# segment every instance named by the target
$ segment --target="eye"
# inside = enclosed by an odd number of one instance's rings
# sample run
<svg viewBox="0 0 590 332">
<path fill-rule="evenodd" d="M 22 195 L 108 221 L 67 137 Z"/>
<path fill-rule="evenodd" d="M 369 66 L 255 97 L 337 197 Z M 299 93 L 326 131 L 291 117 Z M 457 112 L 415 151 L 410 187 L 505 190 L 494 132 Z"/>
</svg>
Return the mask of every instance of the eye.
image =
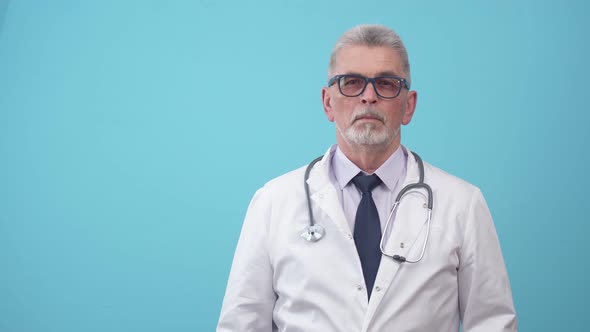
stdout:
<svg viewBox="0 0 590 332">
<path fill-rule="evenodd" d="M 400 85 L 400 81 L 398 79 L 390 78 L 379 78 L 375 80 L 377 81 L 376 82 L 379 87 L 383 89 L 394 90 L 398 89 Z"/>
<path fill-rule="evenodd" d="M 354 77 L 344 77 L 343 80 L 343 85 L 346 86 L 356 86 L 360 85 L 365 82 L 364 81 L 358 78 Z"/>
</svg>

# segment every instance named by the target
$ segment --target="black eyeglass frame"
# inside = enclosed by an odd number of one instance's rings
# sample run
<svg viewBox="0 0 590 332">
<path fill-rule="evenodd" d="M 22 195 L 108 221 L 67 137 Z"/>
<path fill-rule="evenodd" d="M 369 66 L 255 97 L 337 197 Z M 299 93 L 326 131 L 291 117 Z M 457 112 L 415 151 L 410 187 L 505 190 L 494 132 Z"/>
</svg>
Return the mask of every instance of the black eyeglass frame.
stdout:
<svg viewBox="0 0 590 332">
<path fill-rule="evenodd" d="M 408 81 L 405 78 L 396 76 L 388 75 L 371 78 L 365 77 L 361 75 L 353 74 L 345 74 L 341 75 L 337 75 L 331 78 L 328 82 L 328 88 L 338 82 L 338 88 L 341 94 L 348 97 L 356 97 L 363 94 L 369 82 L 372 83 L 374 91 L 380 97 L 386 99 L 393 99 L 399 96 L 401 92 L 402 86 L 409 90 L 410 88 Z M 400 81 L 399 89 L 395 96 L 391 97 L 382 96 L 378 91 L 376 87 L 376 80 L 383 78 L 396 79 Z M 348 77 L 361 79 L 365 82 L 364 86 L 357 95 L 348 95 L 343 93 L 340 83 L 342 77 Z"/>
</svg>

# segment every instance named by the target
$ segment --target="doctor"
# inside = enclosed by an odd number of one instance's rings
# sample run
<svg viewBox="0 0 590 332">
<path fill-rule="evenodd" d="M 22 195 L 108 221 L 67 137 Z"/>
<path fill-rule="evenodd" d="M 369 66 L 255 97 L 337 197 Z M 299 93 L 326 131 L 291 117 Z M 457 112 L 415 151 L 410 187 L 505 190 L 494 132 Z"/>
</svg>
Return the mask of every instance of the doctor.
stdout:
<svg viewBox="0 0 590 332">
<path fill-rule="evenodd" d="M 330 59 L 328 85 L 322 89 L 323 107 L 328 120 L 335 123 L 337 145 L 332 146 L 318 163 L 311 167 L 308 176 L 309 206 L 304 181 L 306 166 L 270 181 L 256 192 L 248 209 L 236 251 L 218 324 L 217 331 L 349 332 L 418 331 L 457 332 L 461 321 L 464 332 L 487 331 L 516 331 L 516 318 L 508 277 L 492 219 L 479 188 L 426 163 L 421 167 L 419 157 L 401 144 L 401 126 L 410 123 L 416 107 L 417 93 L 410 89 L 410 69 L 406 50 L 398 35 L 387 27 L 363 24 L 347 31 L 336 43 Z M 424 182 L 431 190 L 411 185 L 419 182 L 422 173 Z M 398 195 L 408 184 L 399 204 L 395 204 Z M 318 227 L 310 233 L 310 222 Z"/>
</svg>

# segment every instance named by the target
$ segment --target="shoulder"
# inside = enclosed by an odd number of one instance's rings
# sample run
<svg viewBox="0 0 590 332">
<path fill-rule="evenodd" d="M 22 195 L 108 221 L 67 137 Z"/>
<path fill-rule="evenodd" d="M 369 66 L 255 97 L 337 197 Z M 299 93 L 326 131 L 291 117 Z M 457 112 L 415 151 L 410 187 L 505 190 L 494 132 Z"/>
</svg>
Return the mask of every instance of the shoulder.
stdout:
<svg viewBox="0 0 590 332">
<path fill-rule="evenodd" d="M 243 225 L 257 225 L 261 229 L 266 229 L 270 234 L 286 221 L 292 220 L 293 216 L 302 215 L 299 211 L 305 208 L 306 200 L 304 181 L 304 177 L 306 166 L 303 166 L 272 179 L 259 188 L 253 196 L 248 207 L 245 220 Z"/>
<path fill-rule="evenodd" d="M 465 202 L 469 202 L 475 196 L 481 195 L 481 190 L 475 185 L 426 162 L 424 162 L 425 174 L 424 181 L 431 186 L 432 190 L 437 193 L 437 196 L 444 196 L 454 200 L 459 200 Z"/>
<path fill-rule="evenodd" d="M 459 177 L 449 173 L 431 164 L 424 162 L 425 174 L 425 181 L 430 180 L 441 186 L 447 186 L 460 188 L 464 188 L 468 190 L 473 190 L 478 188 L 474 185 Z"/>
<path fill-rule="evenodd" d="M 274 201 L 287 198 L 290 196 L 299 195 L 304 193 L 304 176 L 307 166 L 302 166 L 298 168 L 281 175 L 270 180 L 257 190 L 255 197 L 270 201 Z"/>
<path fill-rule="evenodd" d="M 304 178 L 304 174 L 307 167 L 307 165 L 305 165 L 288 172 L 272 179 L 265 183 L 263 187 L 264 188 L 269 191 L 274 191 L 281 190 L 287 187 L 290 187 L 296 184 L 300 184 L 303 185 Z"/>
<path fill-rule="evenodd" d="M 273 195 L 283 199 L 286 195 L 295 195 L 298 197 L 305 194 L 306 171 L 311 167 L 309 177 L 309 181 L 320 182 L 322 183 L 328 179 L 328 173 L 327 168 L 330 164 L 331 157 L 335 149 L 335 145 L 332 145 L 324 155 L 317 158 L 305 165 L 299 167 L 291 171 L 274 178 L 265 183 L 263 187 L 258 190 Z"/>
<path fill-rule="evenodd" d="M 433 200 L 433 225 L 438 225 L 444 229 L 445 236 L 453 243 L 457 243 L 459 248 L 465 248 L 465 242 L 474 237 L 484 240 L 485 236 L 480 235 L 494 229 L 492 217 L 484 197 L 480 189 L 467 181 L 424 162 L 425 174 L 424 182 L 430 186 L 432 190 Z"/>
</svg>

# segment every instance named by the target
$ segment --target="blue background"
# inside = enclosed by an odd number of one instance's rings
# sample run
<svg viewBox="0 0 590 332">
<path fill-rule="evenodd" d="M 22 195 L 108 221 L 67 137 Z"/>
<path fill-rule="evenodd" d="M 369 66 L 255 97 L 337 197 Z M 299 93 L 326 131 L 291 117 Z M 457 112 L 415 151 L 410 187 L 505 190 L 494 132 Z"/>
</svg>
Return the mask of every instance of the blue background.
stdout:
<svg viewBox="0 0 590 332">
<path fill-rule="evenodd" d="M 412 66 L 413 86 L 419 93 L 417 112 L 411 124 L 403 129 L 403 142 L 433 164 L 480 186 L 494 216 L 510 275 L 521 331 L 583 331 L 590 325 L 588 312 L 589 222 L 587 215 L 589 112 L 587 104 L 590 49 L 587 1 L 234 1 L 0 1 L 0 331 L 214 331 L 242 219 L 252 194 L 267 180 L 307 163 L 334 142 L 334 128 L 325 118 L 320 101 L 330 50 L 341 33 L 359 23 L 381 23 L 396 29 L 405 41 Z"/>
</svg>

